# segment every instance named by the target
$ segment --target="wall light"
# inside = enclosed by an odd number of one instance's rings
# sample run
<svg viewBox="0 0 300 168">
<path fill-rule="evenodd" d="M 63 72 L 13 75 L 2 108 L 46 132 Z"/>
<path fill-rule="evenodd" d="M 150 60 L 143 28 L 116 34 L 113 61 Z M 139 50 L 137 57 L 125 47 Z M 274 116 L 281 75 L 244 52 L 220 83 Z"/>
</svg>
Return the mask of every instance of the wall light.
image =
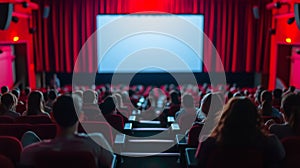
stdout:
<svg viewBox="0 0 300 168">
<path fill-rule="evenodd" d="M 14 43 L 15 42 L 19 41 L 19 37 L 18 36 L 14 36 L 13 39 Z"/>
<path fill-rule="evenodd" d="M 291 43 L 292 42 L 291 38 L 288 37 L 284 40 L 288 43 Z"/>
</svg>

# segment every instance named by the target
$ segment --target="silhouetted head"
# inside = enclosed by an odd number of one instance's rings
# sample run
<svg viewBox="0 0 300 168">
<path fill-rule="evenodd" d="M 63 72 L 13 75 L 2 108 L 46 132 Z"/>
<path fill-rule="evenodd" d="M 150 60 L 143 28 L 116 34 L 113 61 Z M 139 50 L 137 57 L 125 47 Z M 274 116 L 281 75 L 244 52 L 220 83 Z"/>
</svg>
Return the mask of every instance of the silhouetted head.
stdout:
<svg viewBox="0 0 300 168">
<path fill-rule="evenodd" d="M 1 94 L 4 94 L 9 92 L 9 90 L 8 86 L 2 86 L 1 89 Z"/>
<path fill-rule="evenodd" d="M 82 102 L 81 98 L 77 95 L 72 95 L 74 96 L 68 95 L 61 95 L 63 96 L 59 96 L 53 105 L 53 116 L 55 120 L 60 127 L 65 128 L 71 127 L 78 123 L 78 117 L 80 114 L 82 106 Z"/>
<path fill-rule="evenodd" d="M 53 89 L 49 90 L 51 91 L 48 91 L 47 95 L 48 99 L 53 100 L 55 100 L 57 97 L 57 91 Z"/>
<path fill-rule="evenodd" d="M 93 104 L 97 103 L 97 93 L 93 90 L 87 90 L 83 92 L 83 103 L 86 103 Z"/>
<path fill-rule="evenodd" d="M 1 98 L 1 106 L 0 110 L 1 109 L 0 113 L 3 112 L 1 113 L 11 110 L 13 106 L 14 106 L 16 102 L 14 101 L 17 100 L 13 97 L 16 97 L 12 94 L 10 93 L 6 93 L 2 95 Z"/>
<path fill-rule="evenodd" d="M 43 102 L 44 100 L 42 92 L 38 91 L 33 91 L 29 94 L 28 98 L 27 107 L 27 115 L 35 115 L 42 111 L 43 111 Z"/>
<path fill-rule="evenodd" d="M 251 100 L 245 97 L 235 97 L 230 100 L 223 109 L 223 113 L 219 122 L 217 126 L 213 131 L 212 136 L 216 137 L 218 142 L 225 144 L 232 144 L 237 143 L 237 144 L 250 142 L 255 143 L 257 136 L 262 134 L 261 128 L 262 124 L 261 123 L 261 119 L 256 107 L 251 101 Z"/>
<path fill-rule="evenodd" d="M 191 94 L 184 94 L 182 98 L 182 104 L 184 108 L 194 108 L 194 100 Z"/>
<path fill-rule="evenodd" d="M 113 113 L 116 109 L 116 106 L 114 100 L 112 96 L 107 96 L 109 97 L 106 97 L 102 104 L 102 106 L 101 110 L 103 114 L 109 114 Z"/>
</svg>

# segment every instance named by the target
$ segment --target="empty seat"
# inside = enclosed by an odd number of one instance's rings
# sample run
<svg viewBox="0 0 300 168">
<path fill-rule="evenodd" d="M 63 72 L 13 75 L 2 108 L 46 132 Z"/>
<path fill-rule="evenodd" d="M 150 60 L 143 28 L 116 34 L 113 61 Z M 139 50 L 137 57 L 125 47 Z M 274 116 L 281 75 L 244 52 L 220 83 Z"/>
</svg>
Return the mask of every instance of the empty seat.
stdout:
<svg viewBox="0 0 300 168">
<path fill-rule="evenodd" d="M 39 168 L 48 168 L 59 167 L 63 167 L 68 168 L 66 167 L 79 168 L 86 168 L 84 167 L 91 168 L 95 168 L 97 167 L 96 160 L 93 154 L 89 152 L 85 151 L 42 151 L 44 152 L 39 152 L 36 158 L 35 159 L 35 166 Z"/>
<path fill-rule="evenodd" d="M 0 124 L 3 124 L 14 123 L 14 118 L 7 116 L 0 116 Z"/>
<path fill-rule="evenodd" d="M 10 159 L 13 163 L 18 163 L 20 159 L 20 154 L 22 150 L 22 145 L 20 141 L 17 138 L 8 136 L 0 136 L 0 154 L 4 155 L 5 156 Z"/>
<path fill-rule="evenodd" d="M 283 164 L 285 168 L 296 168 L 300 167 L 300 161 L 299 163 L 300 155 L 300 150 L 299 152 L 300 144 L 300 138 L 299 136 L 295 137 L 297 136 L 293 137 L 288 137 L 281 140 L 282 143 L 284 147 L 286 152 L 286 156 Z"/>
<path fill-rule="evenodd" d="M 34 115 L 32 116 L 23 116 L 16 118 L 15 122 L 18 123 L 36 124 L 48 124 L 53 123 L 51 119 L 47 116 L 43 115 Z"/>
</svg>

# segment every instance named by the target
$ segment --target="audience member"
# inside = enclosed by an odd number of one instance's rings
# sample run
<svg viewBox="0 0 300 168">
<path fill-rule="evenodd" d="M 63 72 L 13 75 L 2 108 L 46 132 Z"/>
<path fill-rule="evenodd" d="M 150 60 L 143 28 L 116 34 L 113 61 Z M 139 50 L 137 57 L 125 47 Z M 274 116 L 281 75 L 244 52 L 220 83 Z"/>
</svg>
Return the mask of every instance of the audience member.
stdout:
<svg viewBox="0 0 300 168">
<path fill-rule="evenodd" d="M 85 119 L 85 120 L 89 120 L 89 121 L 93 120 L 97 120 L 100 116 L 99 116 L 101 112 L 97 103 L 98 103 L 98 99 L 97 92 L 96 92 L 93 90 L 85 90 L 87 91 L 83 92 L 83 105 L 82 109 L 84 113 Z"/>
<path fill-rule="evenodd" d="M 27 110 L 22 114 L 23 116 L 38 115 L 46 115 L 50 117 L 50 115 L 44 111 L 44 100 L 42 92 L 38 91 L 33 91 L 29 94 L 28 99 L 27 106 Z"/>
<path fill-rule="evenodd" d="M 255 106 L 249 99 L 242 97 L 237 97 L 231 99 L 227 104 L 223 110 L 222 116 L 218 124 L 210 136 L 199 144 L 196 154 L 198 161 L 198 167 L 207 167 L 207 162 L 213 151 L 217 149 L 228 148 L 232 148 L 236 147 L 241 149 L 245 149 L 245 151 L 250 148 L 250 149 L 255 150 L 262 151 L 264 162 L 265 167 L 278 167 L 280 161 L 284 158 L 285 154 L 284 148 L 276 136 L 270 135 L 263 132 L 262 128 L 262 124 L 260 116 Z"/>
<path fill-rule="evenodd" d="M 278 136 L 279 139 L 282 139 L 286 137 L 293 136 L 300 136 L 300 95 L 290 93 L 283 98 L 282 103 L 282 109 L 285 117 L 285 121 L 287 121 L 283 124 L 275 124 L 270 126 L 270 132 L 273 133 Z"/>
<path fill-rule="evenodd" d="M 56 150 L 54 151 L 87 151 L 92 153 L 95 157 L 97 159 L 98 167 L 110 167 L 111 162 L 113 155 L 112 150 L 110 146 L 104 137 L 101 133 L 85 134 L 77 134 L 78 122 L 78 115 L 80 115 L 82 103 L 80 98 L 77 96 L 62 95 L 64 96 L 59 96 L 53 106 L 53 115 L 58 125 L 59 132 L 57 136 L 53 139 L 35 143 L 24 148 L 21 154 L 21 164 L 27 166 L 31 166 L 35 165 L 35 158 L 40 152 Z M 24 133 L 23 140 L 24 141 L 33 139 L 38 140 L 35 134 L 31 132 Z"/>
<path fill-rule="evenodd" d="M 15 95 L 17 99 L 16 112 L 20 113 L 21 115 L 25 110 L 26 112 L 26 107 L 25 103 L 20 100 L 20 90 L 18 89 L 14 89 L 10 92 Z"/>
<path fill-rule="evenodd" d="M 58 77 L 57 78 L 57 74 L 53 74 L 53 75 L 50 81 L 50 88 L 52 89 L 56 89 L 60 88 L 60 81 Z"/>
<path fill-rule="evenodd" d="M 261 94 L 261 104 L 258 108 L 262 116 L 272 117 L 276 119 L 277 122 L 282 122 L 283 118 L 281 114 L 277 109 L 272 106 L 273 99 L 272 98 L 272 93 L 266 90 L 264 90 Z"/>
<path fill-rule="evenodd" d="M 173 116 L 175 117 L 176 112 L 178 112 L 180 110 L 181 106 L 180 97 L 178 93 L 178 91 L 172 90 L 169 95 L 170 95 L 169 98 L 170 96 L 170 101 L 166 104 L 166 108 L 168 108 L 168 116 Z"/>
<path fill-rule="evenodd" d="M 47 92 L 47 100 L 45 104 L 45 106 L 49 107 L 51 110 L 53 106 L 53 104 L 55 101 L 57 97 L 57 91 L 53 89 L 51 89 L 51 90 Z"/>
<path fill-rule="evenodd" d="M 280 110 L 282 98 L 282 95 L 283 93 L 281 89 L 274 89 L 272 93 L 273 97 L 273 105 L 276 109 Z"/>
<path fill-rule="evenodd" d="M 16 112 L 15 111 L 15 107 L 17 102 L 15 101 L 17 100 L 15 96 L 13 94 L 9 93 L 6 93 L 1 96 L 0 113 L 1 116 L 8 116 L 14 118 L 14 119 L 20 116 L 20 114 Z"/>
<path fill-rule="evenodd" d="M 4 94 L 9 92 L 9 90 L 8 86 L 2 86 L 1 89 L 1 94 Z"/>
</svg>

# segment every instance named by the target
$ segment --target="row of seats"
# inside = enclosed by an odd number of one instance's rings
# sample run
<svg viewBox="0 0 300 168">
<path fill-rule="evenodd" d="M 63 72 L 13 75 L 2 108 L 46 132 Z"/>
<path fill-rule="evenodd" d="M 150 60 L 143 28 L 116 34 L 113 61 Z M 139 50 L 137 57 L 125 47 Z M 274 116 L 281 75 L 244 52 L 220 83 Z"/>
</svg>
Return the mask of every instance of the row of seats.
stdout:
<svg viewBox="0 0 300 168">
<path fill-rule="evenodd" d="M 20 123 L 37 124 L 49 124 L 54 122 L 47 116 L 43 115 L 33 115 L 31 116 L 22 116 L 18 117 L 15 119 L 8 116 L 0 116 L 0 124 L 5 124 Z"/>
<path fill-rule="evenodd" d="M 48 151 L 46 152 L 40 152 L 36 159 L 35 157 L 36 163 L 35 167 L 42 168 L 64 167 L 81 168 L 85 167 L 92 168 L 96 168 L 97 166 L 96 161 L 93 154 L 89 152 L 83 151 L 61 152 L 63 151 Z M 19 166 L 20 156 L 23 149 L 21 142 L 17 138 L 9 136 L 0 136 L 0 168 L 7 168 L 24 167 L 20 164 Z M 113 158 L 111 165 L 111 167 L 116 167 L 116 158 Z"/>
<path fill-rule="evenodd" d="M 262 153 L 258 150 L 239 148 L 221 149 L 216 150 L 209 156 L 208 163 L 208 168 L 217 168 L 224 167 L 241 168 L 239 167 L 248 168 L 264 168 Z M 299 152 L 300 144 L 300 139 L 299 135 L 294 137 L 288 137 L 281 140 L 282 143 L 285 149 L 286 154 L 285 158 L 282 163 L 282 168 L 298 168 L 299 166 L 300 150 Z M 197 168 L 197 160 L 195 156 L 197 148 L 186 148 L 185 153 L 186 163 L 188 168 Z"/>
</svg>

